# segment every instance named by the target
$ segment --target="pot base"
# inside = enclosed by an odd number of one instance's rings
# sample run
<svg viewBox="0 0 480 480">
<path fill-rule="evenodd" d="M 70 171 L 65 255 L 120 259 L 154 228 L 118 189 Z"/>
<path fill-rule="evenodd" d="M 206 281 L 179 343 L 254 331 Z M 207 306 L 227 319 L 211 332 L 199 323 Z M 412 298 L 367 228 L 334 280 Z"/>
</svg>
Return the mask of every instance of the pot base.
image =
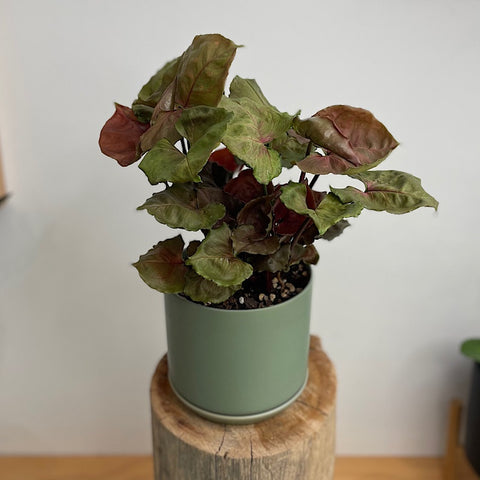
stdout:
<svg viewBox="0 0 480 480">
<path fill-rule="evenodd" d="M 308 382 L 308 369 L 305 380 L 305 381 L 299 390 L 290 398 L 285 402 L 271 409 L 257 413 L 245 415 L 230 415 L 217 413 L 206 410 L 191 403 L 179 394 L 169 376 L 169 382 L 172 390 L 180 401 L 189 408 L 199 415 L 207 419 L 217 423 L 234 424 L 253 424 L 267 419 L 279 413 L 295 402 L 296 399 L 300 396 Z"/>
</svg>

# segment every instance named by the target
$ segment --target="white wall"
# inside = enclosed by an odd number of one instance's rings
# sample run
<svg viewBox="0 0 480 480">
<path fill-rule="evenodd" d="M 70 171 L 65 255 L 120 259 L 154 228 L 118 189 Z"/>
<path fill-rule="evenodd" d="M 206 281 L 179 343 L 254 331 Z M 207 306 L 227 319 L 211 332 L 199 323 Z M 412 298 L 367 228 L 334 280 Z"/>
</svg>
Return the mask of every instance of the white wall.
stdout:
<svg viewBox="0 0 480 480">
<path fill-rule="evenodd" d="M 320 335 L 339 372 L 338 447 L 339 454 L 436 455 L 442 452 L 448 403 L 452 396 L 466 397 L 471 365 L 457 353 L 462 338 L 480 334 L 480 262 L 478 254 L 480 188 L 479 97 L 480 1 L 405 1 L 357 0 L 285 2 L 199 2 L 123 1 L 0 0 L 0 134 L 10 199 L 0 206 L 0 453 L 147 453 L 150 448 L 148 389 L 153 367 L 166 349 L 162 296 L 144 286 L 129 263 L 170 232 L 145 213 L 134 210 L 153 190 L 136 166 L 124 170 L 99 152 L 97 141 L 100 128 L 113 111 L 113 100 L 128 105 L 147 78 L 166 61 L 184 51 L 196 33 L 220 32 L 247 47 L 239 51 L 231 73 L 256 78 L 273 104 L 292 113 L 301 108 L 305 117 L 330 104 L 344 103 L 371 109 L 401 143 L 383 167 L 404 170 L 421 177 L 425 188 L 441 202 L 438 214 L 425 210 L 400 217 L 366 211 L 340 239 L 318 244 L 322 258 L 317 268 L 312 331 Z"/>
</svg>

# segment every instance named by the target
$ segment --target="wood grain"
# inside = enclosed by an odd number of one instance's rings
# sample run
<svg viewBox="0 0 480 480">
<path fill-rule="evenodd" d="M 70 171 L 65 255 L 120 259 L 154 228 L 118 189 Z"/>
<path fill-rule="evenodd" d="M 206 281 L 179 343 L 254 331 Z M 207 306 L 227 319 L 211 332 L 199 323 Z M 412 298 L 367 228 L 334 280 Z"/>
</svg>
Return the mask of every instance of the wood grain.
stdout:
<svg viewBox="0 0 480 480">
<path fill-rule="evenodd" d="M 111 456 L 109 457 L 0 457 L 0 480 L 153 480 L 153 461 L 151 456 Z M 443 458 L 411 458 L 341 457 L 336 460 L 334 480 L 442 480 Z M 460 457 L 460 464 L 458 480 L 479 480 L 464 462 L 464 458 Z"/>
<path fill-rule="evenodd" d="M 155 480 L 214 480 L 244 480 L 288 480 L 292 479 L 313 480 L 329 480 L 333 478 L 335 432 L 336 377 L 333 365 L 321 347 L 319 337 L 311 337 L 309 360 L 309 379 L 305 390 L 296 402 L 283 412 L 272 418 L 253 425 L 230 425 L 218 424 L 205 420 L 189 410 L 177 399 L 170 387 L 167 376 L 168 368 L 166 355 L 160 362 L 152 380 L 151 395 L 155 473 Z"/>
</svg>

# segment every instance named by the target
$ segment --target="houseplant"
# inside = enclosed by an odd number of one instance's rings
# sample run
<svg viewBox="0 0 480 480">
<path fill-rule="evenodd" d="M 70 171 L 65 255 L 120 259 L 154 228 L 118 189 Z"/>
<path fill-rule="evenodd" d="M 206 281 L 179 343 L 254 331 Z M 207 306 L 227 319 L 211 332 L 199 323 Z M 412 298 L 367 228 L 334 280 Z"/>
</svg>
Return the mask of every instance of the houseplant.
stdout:
<svg viewBox="0 0 480 480">
<path fill-rule="evenodd" d="M 202 237 L 185 245 L 181 234 L 159 242 L 134 264 L 145 283 L 165 295 L 170 381 L 180 398 L 203 415 L 224 421 L 250 421 L 260 419 L 285 407 L 300 393 L 306 381 L 311 286 L 309 265 L 317 264 L 319 256 L 313 242 L 319 239 L 332 240 L 348 226 L 347 218 L 358 216 L 365 209 L 402 214 L 423 206 L 437 208 L 438 202 L 424 191 L 418 178 L 403 172 L 374 170 L 399 143 L 368 110 L 342 105 L 331 106 L 306 119 L 280 111 L 270 104 L 254 79 L 233 78 L 228 96 L 224 94 L 226 78 L 238 46 L 219 34 L 197 36 L 181 56 L 167 63 L 142 87 L 131 108 L 116 104 L 116 110 L 100 132 L 100 150 L 126 167 L 141 159 L 139 166 L 151 184 L 163 187 L 139 207 L 170 228 L 201 232 Z M 317 191 L 313 188 L 320 175 L 337 174 L 360 180 L 366 189 L 348 188 Z M 281 184 L 277 178 L 283 169 L 291 169 L 296 180 Z"/>
<path fill-rule="evenodd" d="M 467 457 L 477 474 L 480 474 L 480 339 L 470 339 L 463 342 L 461 346 L 461 352 L 474 361 L 472 379 L 467 411 L 466 431 L 465 440 L 465 452 Z"/>
</svg>

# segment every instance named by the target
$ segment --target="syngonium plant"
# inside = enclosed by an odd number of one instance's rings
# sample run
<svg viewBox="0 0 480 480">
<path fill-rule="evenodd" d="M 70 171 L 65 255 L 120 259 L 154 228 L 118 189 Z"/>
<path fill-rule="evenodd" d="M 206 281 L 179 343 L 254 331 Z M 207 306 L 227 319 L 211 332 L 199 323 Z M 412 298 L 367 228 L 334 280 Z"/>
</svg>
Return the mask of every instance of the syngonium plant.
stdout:
<svg viewBox="0 0 480 480">
<path fill-rule="evenodd" d="M 238 46 L 220 34 L 198 35 L 182 55 L 163 66 L 141 89 L 131 108 L 116 104 L 115 112 L 102 129 L 99 142 L 102 152 L 126 167 L 141 159 L 139 167 L 146 175 L 150 184 L 164 186 L 139 207 L 155 217 L 157 221 L 174 229 L 203 232 L 204 238 L 185 245 L 181 235 L 160 241 L 134 264 L 143 280 L 151 287 L 165 293 L 182 293 L 194 301 L 210 304 L 220 303 L 232 296 L 247 279 L 264 276 L 267 283 L 275 272 L 286 272 L 297 263 L 315 264 L 320 256 L 313 244 L 316 239 L 330 240 L 340 234 L 348 224 L 346 218 L 356 217 L 365 209 L 401 214 L 423 207 L 437 208 L 438 202 L 422 188 L 420 179 L 400 171 L 371 169 L 378 166 L 398 144 L 386 128 L 368 110 L 342 105 L 330 106 L 305 119 L 282 112 L 268 102 L 255 80 L 235 77 L 230 85 L 228 97 L 224 92 L 227 75 Z M 362 181 L 364 190 L 351 186 L 323 191 L 313 190 L 319 175 L 338 174 Z M 283 169 L 299 168 L 298 180 L 281 184 L 277 178 Z"/>
</svg>

